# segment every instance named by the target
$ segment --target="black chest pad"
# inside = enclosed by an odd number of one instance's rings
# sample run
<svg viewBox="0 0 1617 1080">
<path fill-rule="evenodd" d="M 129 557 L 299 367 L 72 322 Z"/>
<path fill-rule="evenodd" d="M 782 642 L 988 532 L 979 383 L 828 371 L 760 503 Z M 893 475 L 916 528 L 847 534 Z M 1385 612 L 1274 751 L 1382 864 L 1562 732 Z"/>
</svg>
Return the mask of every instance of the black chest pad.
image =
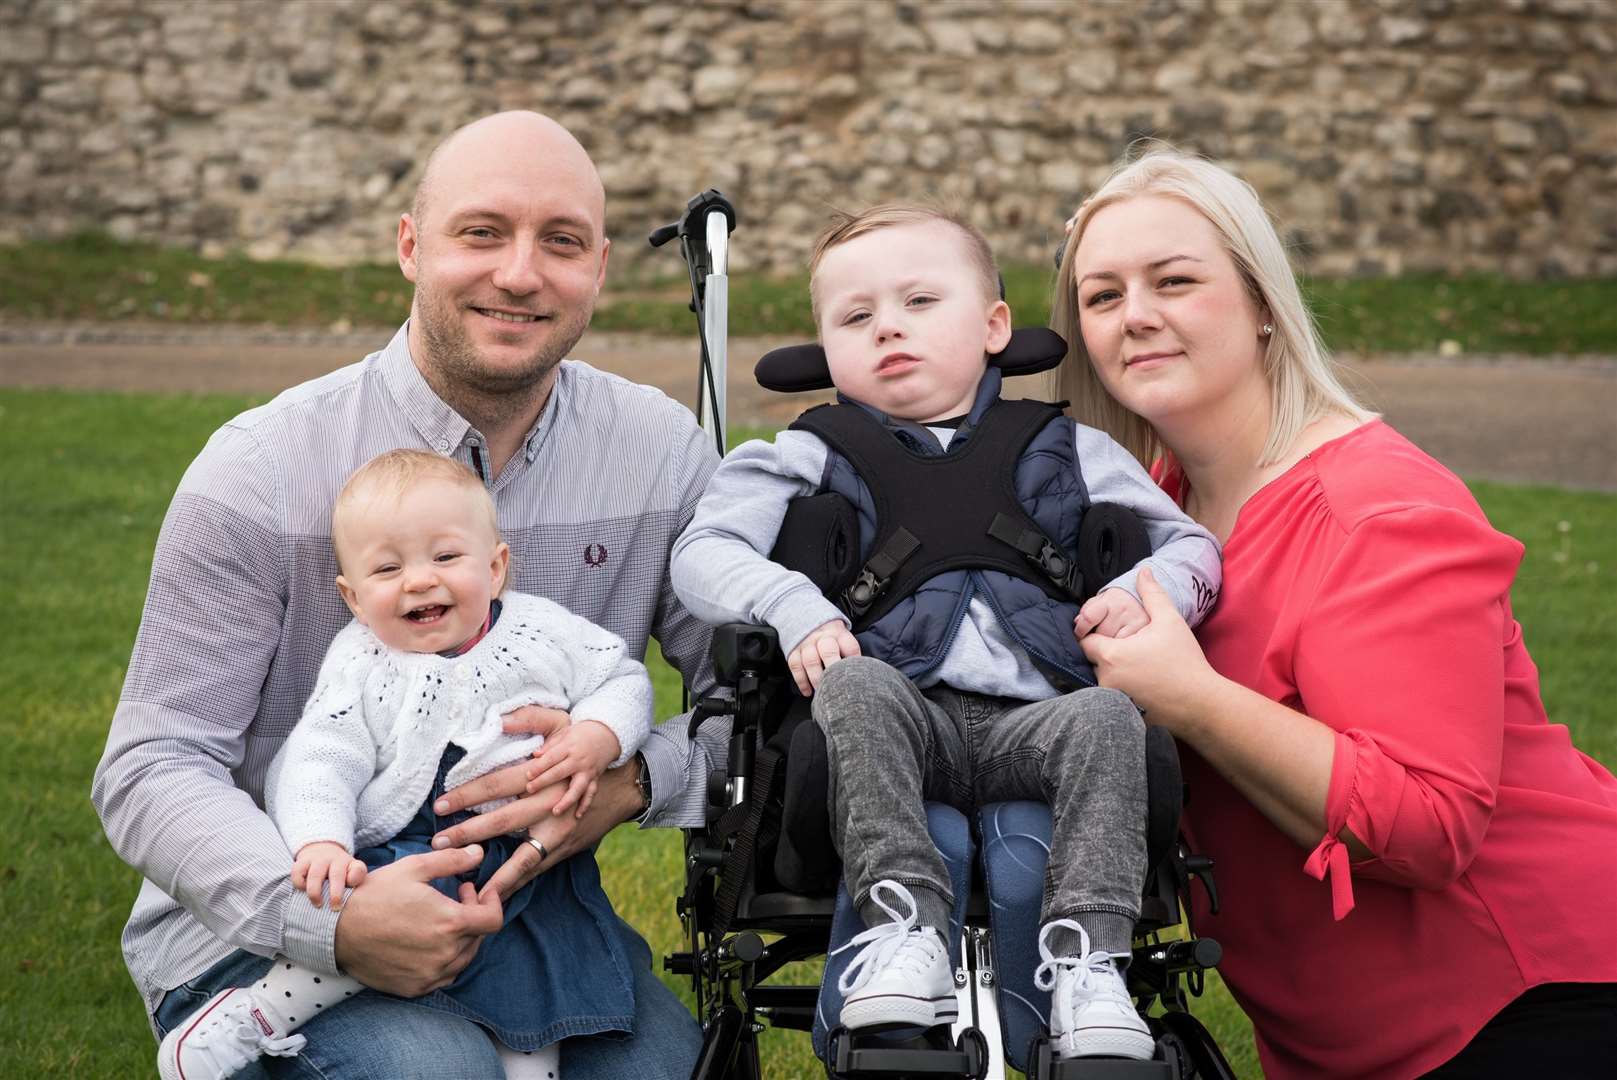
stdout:
<svg viewBox="0 0 1617 1080">
<path fill-rule="evenodd" d="M 1033 400 L 1001 400 L 986 409 L 964 443 L 943 454 L 929 454 L 910 448 L 862 408 L 847 403 L 808 409 L 791 427 L 813 433 L 850 462 L 871 495 L 877 525 L 867 558 L 851 583 L 830 597 L 851 617 L 855 633 L 865 629 L 930 578 L 952 570 L 991 569 L 1034 583 L 1055 599 L 1080 603 L 1087 598 L 1083 578 L 1070 554 L 1043 532 L 1016 496 L 1015 468 L 1034 437 L 1062 412 L 1057 406 Z"/>
</svg>

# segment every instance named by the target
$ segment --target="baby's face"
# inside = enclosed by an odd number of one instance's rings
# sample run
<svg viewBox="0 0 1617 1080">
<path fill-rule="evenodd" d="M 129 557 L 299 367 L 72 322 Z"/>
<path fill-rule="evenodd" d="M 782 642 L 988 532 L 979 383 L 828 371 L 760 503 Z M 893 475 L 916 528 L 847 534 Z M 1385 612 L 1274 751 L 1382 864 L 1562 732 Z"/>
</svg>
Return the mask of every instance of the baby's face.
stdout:
<svg viewBox="0 0 1617 1080">
<path fill-rule="evenodd" d="M 334 538 L 342 570 L 337 585 L 356 619 L 371 629 L 385 645 L 408 652 L 433 653 L 454 649 L 471 639 L 480 629 L 504 581 L 509 552 L 493 530 L 476 493 L 441 479 L 416 483 L 396 498 L 391 493 L 361 494 Z"/>
<path fill-rule="evenodd" d="M 967 413 L 986 367 L 986 354 L 1004 349 L 1010 334 L 1010 312 L 1005 302 L 985 297 L 981 279 L 972 266 L 965 236 L 946 221 L 928 221 L 879 229 L 828 250 L 822 258 L 814 279 L 819 301 L 819 329 L 833 381 L 842 393 L 895 417 L 924 423 Z"/>
</svg>

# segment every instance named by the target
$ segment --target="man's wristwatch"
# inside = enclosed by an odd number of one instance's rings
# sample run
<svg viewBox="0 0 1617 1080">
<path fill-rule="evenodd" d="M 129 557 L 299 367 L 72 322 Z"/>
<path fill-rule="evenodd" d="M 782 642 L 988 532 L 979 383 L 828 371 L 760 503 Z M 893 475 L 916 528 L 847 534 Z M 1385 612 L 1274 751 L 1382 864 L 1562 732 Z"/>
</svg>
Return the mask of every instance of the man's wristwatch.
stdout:
<svg viewBox="0 0 1617 1080">
<path fill-rule="evenodd" d="M 635 757 L 638 766 L 637 775 L 637 787 L 642 806 L 633 819 L 643 824 L 651 809 L 652 797 L 651 780 L 646 760 L 642 752 L 636 752 Z"/>
</svg>

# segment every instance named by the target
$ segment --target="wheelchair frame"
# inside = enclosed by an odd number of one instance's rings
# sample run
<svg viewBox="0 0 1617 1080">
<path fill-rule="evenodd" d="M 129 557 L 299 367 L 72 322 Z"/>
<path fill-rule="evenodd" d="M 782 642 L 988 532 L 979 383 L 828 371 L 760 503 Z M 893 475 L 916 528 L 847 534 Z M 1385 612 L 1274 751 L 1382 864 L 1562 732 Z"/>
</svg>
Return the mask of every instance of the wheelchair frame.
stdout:
<svg viewBox="0 0 1617 1080">
<path fill-rule="evenodd" d="M 820 986 L 765 984 L 786 965 L 827 953 L 835 899 L 755 891 L 750 851 L 735 859 L 735 817 L 750 810 L 755 793 L 749 789 L 772 696 L 789 690 L 790 681 L 772 629 L 738 624 L 715 630 L 713 657 L 718 693 L 700 701 L 690 715 L 690 735 L 709 719 L 732 716 L 726 771 L 709 777 L 709 822 L 685 833 L 685 886 L 676 904 L 686 938 L 685 948 L 664 958 L 667 971 L 691 977 L 704 1039 L 692 1080 L 763 1080 L 757 1037 L 767 1025 L 809 1032 L 814 1022 Z M 1152 1061 L 1054 1058 L 1047 1036 L 1034 1039 L 1025 1068 L 1032 1080 L 1233 1080 L 1233 1072 L 1206 1028 L 1189 1013 L 1188 997 L 1201 994 L 1204 970 L 1217 966 L 1221 950 L 1212 939 L 1163 939 L 1162 931 L 1179 923 L 1179 896 L 1199 877 L 1218 910 L 1210 859 L 1190 853 L 1178 840 L 1149 875 L 1127 981 L 1143 1012 L 1155 999 L 1165 1011 L 1150 1020 L 1160 1056 Z M 866 1045 L 839 1026 L 828 1034 L 827 1067 L 832 1077 L 1004 1077 L 1006 1058 L 1001 1043 L 993 942 L 979 906 L 967 914 L 955 977 L 960 1019 L 947 1034 L 937 1029 L 908 1044 Z M 652 232 L 652 247 L 678 238 L 689 272 L 701 348 L 697 412 L 722 457 L 725 451 L 729 234 L 736 225 L 735 209 L 717 189 L 693 196 L 680 220 Z M 719 888 L 732 889 L 733 918 L 716 927 Z M 719 880 L 726 862 L 747 864 L 745 881 Z"/>
</svg>

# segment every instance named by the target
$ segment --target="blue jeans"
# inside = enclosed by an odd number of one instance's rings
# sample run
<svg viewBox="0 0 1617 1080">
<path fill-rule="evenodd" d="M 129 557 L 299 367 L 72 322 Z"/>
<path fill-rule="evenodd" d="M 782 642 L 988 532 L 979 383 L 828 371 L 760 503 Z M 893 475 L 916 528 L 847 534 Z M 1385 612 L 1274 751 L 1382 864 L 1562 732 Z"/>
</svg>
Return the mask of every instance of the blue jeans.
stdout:
<svg viewBox="0 0 1617 1080">
<path fill-rule="evenodd" d="M 504 1080 L 493 1040 L 478 1025 L 400 998 L 367 990 L 301 1027 L 309 1045 L 295 1058 L 265 1058 L 237 1075 L 246 1080 L 277 1078 L 326 1078 L 330 1080 Z M 619 932 L 635 976 L 635 1033 L 629 1037 L 588 1036 L 565 1039 L 559 1044 L 562 1073 L 570 1079 L 637 1077 L 647 1080 L 687 1080 L 701 1046 L 701 1031 L 687 1008 L 652 974 L 650 948 L 632 928 L 618 919 Z M 266 972 L 272 960 L 238 951 L 197 978 L 165 994 L 154 1018 L 162 1035 L 221 990 L 249 984 Z"/>
</svg>

